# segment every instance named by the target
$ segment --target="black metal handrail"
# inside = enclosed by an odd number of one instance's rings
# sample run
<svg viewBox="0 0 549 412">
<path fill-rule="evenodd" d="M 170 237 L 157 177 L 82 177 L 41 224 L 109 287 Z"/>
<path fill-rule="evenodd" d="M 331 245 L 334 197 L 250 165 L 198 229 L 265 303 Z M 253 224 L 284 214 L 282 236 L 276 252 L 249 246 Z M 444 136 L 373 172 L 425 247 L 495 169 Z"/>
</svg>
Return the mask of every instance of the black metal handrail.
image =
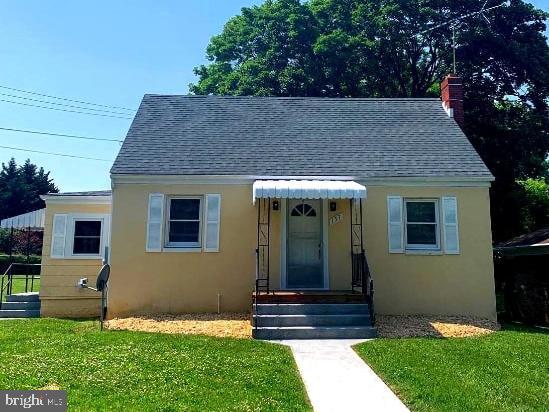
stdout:
<svg viewBox="0 0 549 412">
<path fill-rule="evenodd" d="M 370 279 L 369 286 L 370 284 L 369 290 L 370 290 L 368 295 L 367 296 L 368 301 L 369 305 L 370 317 L 372 325 L 376 324 L 375 323 L 375 319 L 374 300 L 374 286 L 373 281 L 370 277 Z"/>
<path fill-rule="evenodd" d="M 252 325 L 254 329 L 257 327 L 256 317 L 253 315 L 257 315 L 257 305 L 258 297 L 260 294 L 262 289 L 265 289 L 268 294 L 269 292 L 269 278 L 260 277 L 260 264 L 259 247 L 256 251 L 256 273 L 255 286 L 254 293 L 252 299 L 252 307 L 253 311 L 252 316 Z"/>
<path fill-rule="evenodd" d="M 359 253 L 352 253 L 352 284 L 353 290 L 356 288 L 361 288 L 361 291 L 366 298 L 366 300 L 369 306 L 370 316 L 373 324 L 375 320 L 374 302 L 373 298 L 374 294 L 374 285 L 364 249 Z"/>
<path fill-rule="evenodd" d="M 5 295 L 6 296 L 10 296 L 13 292 L 13 279 L 25 279 L 25 293 L 29 293 L 29 278 L 30 280 L 30 292 L 34 292 L 34 281 L 40 279 L 40 275 L 36 275 L 33 273 L 27 273 L 23 275 L 15 274 L 13 272 L 14 267 L 41 267 L 41 264 L 17 263 L 11 263 L 6 270 L 2 275 L 0 279 L 0 310 L 1 310 Z"/>
<path fill-rule="evenodd" d="M 252 309 L 254 313 L 252 313 L 253 324 L 254 330 L 257 326 L 256 324 L 257 306 L 257 299 L 262 290 L 269 294 L 270 276 L 270 222 L 271 198 L 264 198 L 259 200 L 257 208 L 258 208 L 257 235 L 256 262 L 255 292 L 252 299 Z"/>
</svg>

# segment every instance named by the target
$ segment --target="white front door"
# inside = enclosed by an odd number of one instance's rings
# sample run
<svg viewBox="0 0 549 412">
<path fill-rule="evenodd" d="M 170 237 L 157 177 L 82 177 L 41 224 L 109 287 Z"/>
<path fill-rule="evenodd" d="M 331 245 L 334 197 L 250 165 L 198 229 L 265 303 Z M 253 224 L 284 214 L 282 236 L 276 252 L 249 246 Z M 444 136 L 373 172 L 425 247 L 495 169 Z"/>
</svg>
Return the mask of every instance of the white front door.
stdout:
<svg viewBox="0 0 549 412">
<path fill-rule="evenodd" d="M 320 200 L 298 200 L 292 199 L 288 201 L 287 222 L 287 268 L 286 289 L 320 289 L 324 287 L 323 261 L 322 232 L 322 213 Z"/>
</svg>

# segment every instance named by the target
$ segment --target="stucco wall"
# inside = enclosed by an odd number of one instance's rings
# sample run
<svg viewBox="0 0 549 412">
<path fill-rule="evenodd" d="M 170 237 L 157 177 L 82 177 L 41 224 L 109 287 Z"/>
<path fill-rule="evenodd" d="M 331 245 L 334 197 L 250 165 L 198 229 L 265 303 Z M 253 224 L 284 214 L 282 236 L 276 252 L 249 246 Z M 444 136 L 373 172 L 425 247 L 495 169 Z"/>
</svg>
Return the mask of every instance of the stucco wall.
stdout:
<svg viewBox="0 0 549 412">
<path fill-rule="evenodd" d="M 364 207 L 364 219 L 365 246 L 375 285 L 375 296 L 376 312 L 387 314 L 419 313 L 430 314 L 459 314 L 479 316 L 495 319 L 496 315 L 489 202 L 489 193 L 487 188 L 451 188 L 369 187 L 368 197 Z M 445 255 L 389 254 L 387 243 L 387 199 L 389 195 L 429 198 L 447 196 L 457 196 L 460 245 L 460 255 Z"/>
<path fill-rule="evenodd" d="M 113 195 L 111 258 L 112 272 L 110 284 L 109 316 L 122 316 L 139 312 L 216 312 L 219 302 L 221 311 L 249 311 L 255 275 L 255 251 L 257 240 L 257 210 L 252 204 L 252 185 L 172 185 L 116 184 Z M 387 187 L 371 186 L 364 207 L 364 230 L 366 251 L 375 282 L 376 312 L 393 314 L 412 313 L 463 314 L 495 318 L 495 304 L 492 262 L 488 188 L 437 188 Z M 148 194 L 154 192 L 175 195 L 199 195 L 209 193 L 221 193 L 220 251 L 216 253 L 190 252 L 146 253 L 145 247 Z M 389 254 L 387 243 L 387 195 L 428 198 L 446 196 L 457 196 L 461 255 L 429 255 Z M 338 200 L 338 212 L 328 214 L 344 213 L 344 220 L 328 228 L 330 285 L 331 289 L 348 289 L 350 281 L 350 245 L 348 200 Z M 280 285 L 280 212 L 272 212 L 271 253 L 271 272 L 272 286 L 276 288 Z"/>
<path fill-rule="evenodd" d="M 94 292 L 77 288 L 77 283 L 80 278 L 87 277 L 91 285 L 95 280 L 102 263 L 102 259 L 54 259 L 50 258 L 51 250 L 53 216 L 57 214 L 72 213 L 91 213 L 110 214 L 110 205 L 102 204 L 51 204 L 47 203 L 46 210 L 42 256 L 41 283 L 40 289 L 41 317 L 85 317 L 98 316 L 100 312 L 100 295 Z"/>
<path fill-rule="evenodd" d="M 135 185 L 115 185 L 113 196 L 111 255 L 112 270 L 109 288 L 109 316 L 120 316 L 138 312 L 174 313 L 183 312 L 217 312 L 218 294 L 222 311 L 244 311 L 249 308 L 255 275 L 255 257 L 257 221 L 256 210 L 252 204 L 251 185 L 229 185 L 221 186 Z M 221 193 L 220 251 L 214 253 L 192 252 L 145 252 L 146 229 L 148 198 L 152 192 L 174 195 L 199 195 L 207 193 Z"/>
</svg>

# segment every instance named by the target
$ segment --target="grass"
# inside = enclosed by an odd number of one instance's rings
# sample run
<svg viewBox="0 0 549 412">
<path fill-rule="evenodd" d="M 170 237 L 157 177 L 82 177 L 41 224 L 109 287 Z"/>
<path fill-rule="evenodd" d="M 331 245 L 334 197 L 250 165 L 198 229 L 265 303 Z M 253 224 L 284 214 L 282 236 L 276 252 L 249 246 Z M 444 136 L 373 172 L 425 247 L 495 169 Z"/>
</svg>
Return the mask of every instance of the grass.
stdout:
<svg viewBox="0 0 549 412">
<path fill-rule="evenodd" d="M 12 281 L 12 294 L 20 293 L 24 293 L 25 291 L 25 278 L 14 278 Z M 40 279 L 34 279 L 32 291 L 35 292 L 39 292 L 40 288 Z M 31 280 L 29 276 L 28 282 L 28 286 L 27 288 L 28 292 L 31 292 Z"/>
<path fill-rule="evenodd" d="M 98 322 L 45 319 L 4 321 L 0 321 L 0 388 L 25 390 L 56 386 L 68 391 L 69 409 L 79 411 L 101 410 L 158 411 L 295 411 L 312 410 L 289 348 L 279 345 L 247 339 L 234 339 L 119 331 L 98 332 Z"/>
<path fill-rule="evenodd" d="M 394 339 L 380 339 L 359 345 L 355 348 L 358 353 L 413 411 L 546 411 L 549 404 L 549 333 L 536 329 L 507 325 L 503 330 L 484 337 L 444 339 L 428 338 Z"/>
</svg>

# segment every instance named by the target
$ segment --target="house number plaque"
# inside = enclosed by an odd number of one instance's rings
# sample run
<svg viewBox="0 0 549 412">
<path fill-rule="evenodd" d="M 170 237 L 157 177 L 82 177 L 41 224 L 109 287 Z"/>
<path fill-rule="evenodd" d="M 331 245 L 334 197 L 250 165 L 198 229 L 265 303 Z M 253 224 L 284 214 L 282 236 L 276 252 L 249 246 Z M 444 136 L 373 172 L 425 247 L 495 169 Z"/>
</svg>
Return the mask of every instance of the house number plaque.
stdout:
<svg viewBox="0 0 549 412">
<path fill-rule="evenodd" d="M 342 221 L 343 219 L 343 213 L 339 213 L 329 218 L 329 225 L 333 225 Z"/>
</svg>

